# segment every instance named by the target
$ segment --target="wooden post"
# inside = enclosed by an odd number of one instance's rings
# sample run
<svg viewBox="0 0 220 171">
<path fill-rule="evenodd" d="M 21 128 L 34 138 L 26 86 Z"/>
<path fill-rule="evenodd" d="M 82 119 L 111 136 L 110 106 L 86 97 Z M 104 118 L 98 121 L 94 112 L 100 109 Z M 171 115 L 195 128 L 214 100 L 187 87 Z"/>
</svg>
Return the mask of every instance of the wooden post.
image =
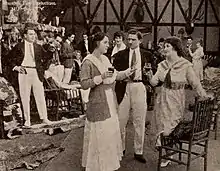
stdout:
<svg viewBox="0 0 220 171">
<path fill-rule="evenodd" d="M 174 29 L 175 15 L 175 0 L 172 0 L 172 14 L 171 18 L 172 16 L 171 23 L 172 23 L 171 30 L 171 34 L 173 37 L 174 33 Z"/>
<path fill-rule="evenodd" d="M 208 0 L 205 0 L 205 11 L 204 16 L 205 14 L 204 27 L 204 52 L 208 51 L 207 50 L 207 46 L 206 48 L 207 42 L 207 27 L 208 13 Z"/>
<path fill-rule="evenodd" d="M 73 5 L 72 8 L 72 32 L 75 33 L 75 27 L 76 23 L 75 16 L 75 5 Z"/>
<path fill-rule="evenodd" d="M 1 5 L 0 12 L 1 15 L 0 20 L 0 28 L 1 26 L 3 30 L 4 16 L 4 12 L 2 8 L 2 0 L 1 0 L 0 5 Z M 2 73 L 2 42 L 0 38 L 0 73 Z"/>
<path fill-rule="evenodd" d="M 120 26 L 120 30 L 124 30 L 124 0 L 121 0 L 120 3 L 120 15 L 121 21 Z"/>
<path fill-rule="evenodd" d="M 4 139 L 5 138 L 4 123 L 4 117 L 3 113 L 4 101 L 2 100 L 0 100 L 0 138 Z"/>
<path fill-rule="evenodd" d="M 157 35 L 157 30 L 158 22 L 157 24 L 158 16 L 158 0 L 155 0 L 154 13 L 154 47 L 156 47 L 157 43 L 157 39 L 158 33 Z"/>
</svg>

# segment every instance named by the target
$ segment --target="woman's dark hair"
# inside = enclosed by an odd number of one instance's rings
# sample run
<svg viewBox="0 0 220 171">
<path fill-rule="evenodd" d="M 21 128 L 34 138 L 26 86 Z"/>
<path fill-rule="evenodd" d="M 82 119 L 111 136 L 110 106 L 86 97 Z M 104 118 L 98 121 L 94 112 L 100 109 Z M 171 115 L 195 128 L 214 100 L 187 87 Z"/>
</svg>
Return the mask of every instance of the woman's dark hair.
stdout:
<svg viewBox="0 0 220 171">
<path fill-rule="evenodd" d="M 196 38 L 194 41 L 195 44 L 199 43 L 201 46 L 204 46 L 202 38 Z"/>
<path fill-rule="evenodd" d="M 115 40 L 115 38 L 119 37 L 120 38 L 121 36 L 123 41 L 124 39 L 124 33 L 121 31 L 117 31 L 119 32 L 115 32 L 114 35 L 113 39 Z"/>
<path fill-rule="evenodd" d="M 184 54 L 182 44 L 181 38 L 180 40 L 178 37 L 172 36 L 170 37 L 168 37 L 167 40 L 166 38 L 164 43 L 168 43 L 172 45 L 173 49 L 176 51 L 178 56 L 182 56 L 183 58 Z"/>
<path fill-rule="evenodd" d="M 103 32 L 99 32 L 95 34 L 92 39 L 92 51 L 94 51 L 94 49 L 98 47 L 98 43 L 103 40 L 105 36 L 108 36 Z"/>
<path fill-rule="evenodd" d="M 158 42 L 161 43 L 159 42 L 164 42 L 166 40 L 164 38 L 160 38 Z"/>
<path fill-rule="evenodd" d="M 93 35 L 99 32 L 102 32 L 101 28 L 99 26 L 95 26 L 92 31 L 92 35 Z"/>
<path fill-rule="evenodd" d="M 187 39 L 189 39 L 193 40 L 193 37 L 192 36 L 188 36 Z"/>
</svg>

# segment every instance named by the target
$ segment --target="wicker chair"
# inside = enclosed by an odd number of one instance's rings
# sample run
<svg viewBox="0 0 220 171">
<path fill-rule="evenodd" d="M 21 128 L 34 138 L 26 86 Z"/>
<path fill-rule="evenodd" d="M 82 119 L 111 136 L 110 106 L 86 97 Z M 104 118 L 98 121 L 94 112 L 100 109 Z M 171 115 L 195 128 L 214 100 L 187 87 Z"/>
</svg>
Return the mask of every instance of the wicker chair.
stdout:
<svg viewBox="0 0 220 171">
<path fill-rule="evenodd" d="M 57 120 L 61 119 L 62 116 L 66 116 L 68 117 L 73 114 L 78 115 L 84 114 L 84 112 L 82 98 L 80 89 L 71 89 L 57 88 L 53 88 L 55 87 L 51 86 L 51 82 L 47 80 L 45 80 L 45 96 L 48 113 L 55 114 L 55 119 Z"/>
<path fill-rule="evenodd" d="M 161 169 L 161 165 L 162 159 L 168 160 L 179 163 L 180 164 L 186 165 L 186 171 L 190 171 L 191 161 L 200 157 L 204 157 L 204 171 L 207 171 L 207 160 L 208 146 L 210 127 L 212 120 L 212 116 L 214 105 L 215 100 L 207 99 L 209 100 L 199 101 L 196 97 L 195 103 L 195 107 L 193 113 L 192 125 L 192 129 L 191 133 L 186 137 L 188 138 L 179 139 L 178 141 L 174 141 L 170 136 L 165 136 L 161 135 L 161 145 L 159 148 L 159 152 L 158 169 L 156 170 L 160 171 Z M 202 152 L 199 152 L 193 151 L 195 146 L 202 148 Z M 186 154 L 187 156 L 187 160 L 185 163 L 182 159 L 182 154 Z M 176 159 L 170 157 L 176 154 L 178 154 L 180 158 Z M 188 148 L 186 149 L 183 148 L 183 144 L 188 144 Z M 163 149 L 167 151 L 164 155 L 162 152 Z"/>
</svg>

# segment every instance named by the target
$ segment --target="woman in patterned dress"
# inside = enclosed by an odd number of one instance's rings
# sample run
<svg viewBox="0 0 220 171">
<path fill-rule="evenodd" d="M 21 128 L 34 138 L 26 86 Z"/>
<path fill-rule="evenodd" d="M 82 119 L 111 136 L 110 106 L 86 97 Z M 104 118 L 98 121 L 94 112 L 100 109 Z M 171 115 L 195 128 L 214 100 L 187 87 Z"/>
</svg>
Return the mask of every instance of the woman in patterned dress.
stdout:
<svg viewBox="0 0 220 171">
<path fill-rule="evenodd" d="M 183 58 L 182 44 L 180 39 L 176 37 L 168 37 L 165 41 L 164 53 L 167 59 L 159 63 L 157 71 L 150 81 L 152 86 L 157 86 L 161 81 L 162 83 L 161 89 L 156 98 L 155 109 L 155 117 L 154 117 L 156 125 L 156 132 L 158 137 L 162 132 L 165 136 L 169 135 L 183 118 L 184 113 L 185 109 L 185 86 L 189 84 L 195 89 L 199 96 L 206 97 L 207 95 L 195 73 L 193 67 L 192 63 L 187 60 Z M 170 161 L 166 161 L 164 164 L 162 161 L 161 165 L 162 167 L 167 165 Z M 156 145 L 160 145 L 159 137 Z"/>
</svg>

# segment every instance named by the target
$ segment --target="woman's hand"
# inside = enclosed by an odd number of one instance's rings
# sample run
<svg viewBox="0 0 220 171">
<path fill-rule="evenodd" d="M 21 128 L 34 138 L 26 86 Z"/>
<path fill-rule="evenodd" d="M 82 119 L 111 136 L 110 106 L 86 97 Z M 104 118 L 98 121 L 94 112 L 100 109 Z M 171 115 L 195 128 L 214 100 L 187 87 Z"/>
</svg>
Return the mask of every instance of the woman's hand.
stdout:
<svg viewBox="0 0 220 171">
<path fill-rule="evenodd" d="M 207 93 L 206 95 L 199 98 L 200 101 L 211 99 L 212 101 L 214 99 L 214 95 L 211 93 Z"/>
<path fill-rule="evenodd" d="M 213 100 L 214 99 L 214 95 L 211 93 L 207 93 L 206 98 L 209 99 Z"/>
<path fill-rule="evenodd" d="M 110 71 L 108 71 L 104 72 L 101 76 L 102 79 L 105 80 L 103 79 L 109 78 L 113 76 L 114 72 Z"/>
</svg>

